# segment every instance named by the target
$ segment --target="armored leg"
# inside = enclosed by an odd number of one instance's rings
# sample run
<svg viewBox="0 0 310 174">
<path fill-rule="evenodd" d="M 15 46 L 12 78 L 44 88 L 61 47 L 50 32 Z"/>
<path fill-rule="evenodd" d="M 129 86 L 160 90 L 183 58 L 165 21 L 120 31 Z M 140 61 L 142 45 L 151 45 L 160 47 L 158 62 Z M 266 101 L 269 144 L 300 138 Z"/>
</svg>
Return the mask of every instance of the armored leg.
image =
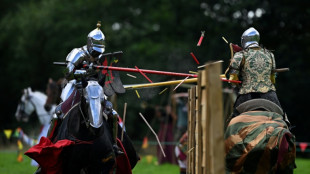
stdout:
<svg viewBox="0 0 310 174">
<path fill-rule="evenodd" d="M 116 114 L 112 113 L 112 119 L 111 117 L 112 121 L 111 123 L 112 125 L 112 134 L 114 143 L 115 143 L 118 141 L 116 140 L 117 138 L 118 129 L 117 122 L 118 119 Z"/>
<path fill-rule="evenodd" d="M 116 155 L 122 155 L 125 153 L 117 146 L 117 142 L 118 128 L 118 116 L 117 112 L 113 110 L 112 113 L 111 115 L 110 113 L 110 121 L 112 132 L 113 145 L 113 149 Z"/>
<path fill-rule="evenodd" d="M 113 142 L 113 149 L 116 155 L 123 155 L 124 153 L 117 145 L 117 139 L 118 127 L 117 123 L 118 119 L 118 113 L 114 110 L 112 109 L 113 107 L 111 102 L 107 101 L 106 100 L 104 107 L 104 112 L 108 117 L 108 121 L 110 126 Z"/>
<path fill-rule="evenodd" d="M 57 129 L 59 120 L 56 114 L 53 114 L 49 129 L 47 134 L 47 138 L 52 139 L 54 136 L 55 130 Z"/>
<path fill-rule="evenodd" d="M 61 110 L 61 104 L 60 104 L 56 107 L 55 112 L 52 117 L 51 124 L 48 131 L 47 136 L 48 138 L 52 140 L 57 132 L 57 128 L 58 128 L 63 117 L 63 114 Z"/>
</svg>

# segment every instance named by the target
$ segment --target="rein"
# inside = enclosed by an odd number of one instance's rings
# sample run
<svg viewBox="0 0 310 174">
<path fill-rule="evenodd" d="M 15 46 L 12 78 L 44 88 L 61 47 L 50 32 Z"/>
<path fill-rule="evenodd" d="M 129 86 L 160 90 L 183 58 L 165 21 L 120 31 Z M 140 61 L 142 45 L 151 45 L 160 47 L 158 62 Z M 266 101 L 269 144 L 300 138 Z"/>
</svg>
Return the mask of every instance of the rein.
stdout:
<svg viewBox="0 0 310 174">
<path fill-rule="evenodd" d="M 81 101 L 79 104 L 79 109 L 81 113 L 87 128 L 89 128 L 89 124 L 90 125 L 89 121 L 87 121 L 85 116 L 81 108 Z"/>
</svg>

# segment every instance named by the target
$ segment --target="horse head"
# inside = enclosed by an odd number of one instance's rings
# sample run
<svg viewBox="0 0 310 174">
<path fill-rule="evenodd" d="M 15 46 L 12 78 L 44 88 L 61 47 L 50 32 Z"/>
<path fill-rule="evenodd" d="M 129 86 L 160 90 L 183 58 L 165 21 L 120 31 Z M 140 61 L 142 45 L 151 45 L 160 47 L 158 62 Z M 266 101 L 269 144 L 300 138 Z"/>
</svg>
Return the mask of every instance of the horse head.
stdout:
<svg viewBox="0 0 310 174">
<path fill-rule="evenodd" d="M 29 116 L 32 114 L 35 109 L 35 107 L 31 100 L 32 96 L 32 91 L 30 87 L 23 90 L 23 94 L 20 100 L 16 111 L 15 116 L 18 121 L 22 121 L 27 122 L 29 120 Z"/>
<path fill-rule="evenodd" d="M 63 80 L 61 79 L 57 81 L 57 82 L 50 78 L 48 81 L 47 87 L 46 89 L 47 99 L 45 104 L 44 105 L 45 110 L 48 112 L 53 108 L 53 105 L 55 105 L 59 103 L 60 102 L 61 84 Z"/>
</svg>

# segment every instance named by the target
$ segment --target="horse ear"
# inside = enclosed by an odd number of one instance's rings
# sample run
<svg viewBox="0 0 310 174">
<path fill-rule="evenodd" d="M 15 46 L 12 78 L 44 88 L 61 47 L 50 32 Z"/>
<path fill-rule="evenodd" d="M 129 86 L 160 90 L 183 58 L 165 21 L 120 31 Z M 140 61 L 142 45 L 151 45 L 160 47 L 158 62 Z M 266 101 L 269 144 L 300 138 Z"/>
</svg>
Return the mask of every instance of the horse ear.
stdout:
<svg viewBox="0 0 310 174">
<path fill-rule="evenodd" d="M 27 92 L 28 90 L 28 94 L 30 94 L 32 91 L 31 87 L 28 87 Z"/>
</svg>

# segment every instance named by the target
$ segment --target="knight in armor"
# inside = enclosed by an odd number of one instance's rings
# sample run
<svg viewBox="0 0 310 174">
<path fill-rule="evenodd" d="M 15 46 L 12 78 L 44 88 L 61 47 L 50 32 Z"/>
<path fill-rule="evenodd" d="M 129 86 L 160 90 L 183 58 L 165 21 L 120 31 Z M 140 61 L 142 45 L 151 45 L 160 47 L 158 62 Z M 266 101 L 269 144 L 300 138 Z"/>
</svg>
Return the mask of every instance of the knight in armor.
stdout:
<svg viewBox="0 0 310 174">
<path fill-rule="evenodd" d="M 241 39 L 241 45 L 243 49 L 235 54 L 232 59 L 229 68 L 229 80 L 241 80 L 242 82 L 241 86 L 233 83 L 233 86 L 239 86 L 239 92 L 236 100 L 234 104 L 234 109 L 232 117 L 236 116 L 240 114 L 236 109 L 239 105 L 243 103 L 252 99 L 261 98 L 268 100 L 276 104 L 280 107 L 281 106 L 276 93 L 275 83 L 276 71 L 275 73 L 276 65 L 274 56 L 272 52 L 266 49 L 259 46 L 260 35 L 258 31 L 252 27 L 243 32 Z"/>
<path fill-rule="evenodd" d="M 100 29 L 101 24 L 98 21 L 97 28 L 90 32 L 87 37 L 87 45 L 79 48 L 75 48 L 67 55 L 66 60 L 67 65 L 66 67 L 65 76 L 68 81 L 66 85 L 63 89 L 60 97 L 63 102 L 67 100 L 73 93 L 78 85 L 82 85 L 77 83 L 76 77 L 78 73 L 86 73 L 86 70 L 78 70 L 83 67 L 81 66 L 85 63 L 89 65 L 93 64 L 95 65 L 99 64 L 99 60 L 103 57 L 103 54 L 105 50 L 105 36 Z M 108 118 L 108 122 L 110 123 L 111 130 L 113 138 L 113 149 L 116 155 L 122 155 L 124 152 L 117 146 L 117 142 L 116 138 L 117 138 L 118 125 L 117 120 L 118 122 L 118 114 L 112 107 L 112 103 L 106 100 L 104 105 L 104 115 Z M 91 69 L 87 70 L 88 76 L 90 73 L 93 78 L 97 79 L 102 86 L 102 80 L 104 83 L 104 77 L 100 76 L 97 70 Z M 62 113 L 60 107 L 56 107 L 56 114 L 55 119 L 61 117 Z"/>
</svg>

